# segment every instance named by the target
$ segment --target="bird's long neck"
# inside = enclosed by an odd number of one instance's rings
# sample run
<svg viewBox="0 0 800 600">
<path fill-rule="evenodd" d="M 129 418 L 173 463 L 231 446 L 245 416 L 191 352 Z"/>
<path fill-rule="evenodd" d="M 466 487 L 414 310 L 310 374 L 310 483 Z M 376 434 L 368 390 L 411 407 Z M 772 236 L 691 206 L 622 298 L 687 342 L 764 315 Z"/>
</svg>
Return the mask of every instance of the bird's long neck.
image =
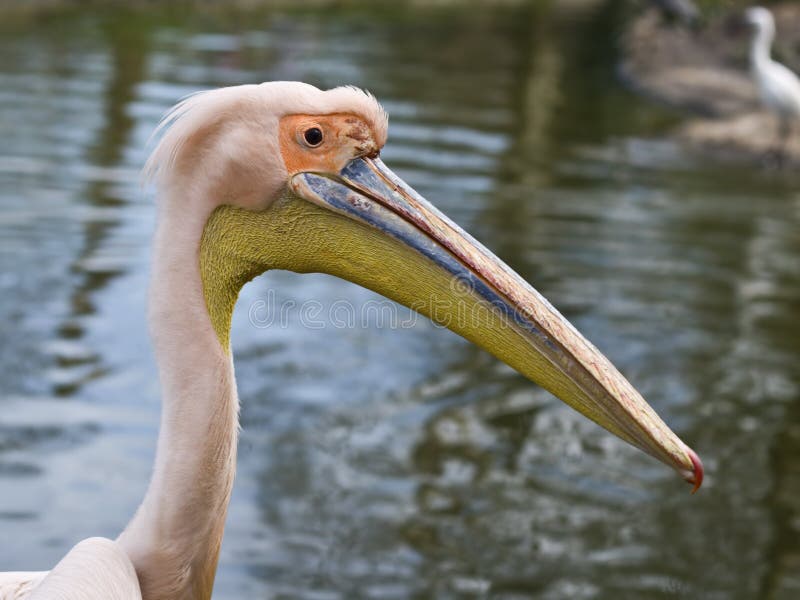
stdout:
<svg viewBox="0 0 800 600">
<path fill-rule="evenodd" d="M 751 42 L 750 55 L 750 61 L 752 69 L 757 69 L 771 61 L 770 54 L 774 36 L 774 27 L 764 24 L 758 28 Z"/>
<path fill-rule="evenodd" d="M 238 423 L 238 403 L 232 362 L 226 336 L 222 341 L 215 330 L 205 300 L 200 259 L 203 230 L 210 211 L 194 213 L 185 209 L 185 202 L 172 201 L 162 204 L 155 244 L 150 295 L 150 324 L 158 365 L 163 397 L 162 417 L 153 475 L 143 503 L 119 540 L 131 558 L 138 574 L 145 600 L 190 598 L 199 600 L 210 598 L 235 470 Z M 232 288 L 217 303 L 227 307 L 229 320 L 238 291 Z"/>
</svg>

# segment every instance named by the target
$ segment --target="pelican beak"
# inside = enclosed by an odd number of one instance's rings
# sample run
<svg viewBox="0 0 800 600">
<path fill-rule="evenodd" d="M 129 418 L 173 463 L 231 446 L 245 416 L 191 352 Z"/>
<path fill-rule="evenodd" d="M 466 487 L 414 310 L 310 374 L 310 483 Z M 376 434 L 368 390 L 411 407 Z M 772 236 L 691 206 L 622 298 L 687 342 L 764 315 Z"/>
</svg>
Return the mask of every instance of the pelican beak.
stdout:
<svg viewBox="0 0 800 600">
<path fill-rule="evenodd" d="M 302 172 L 291 177 L 290 187 L 297 196 L 348 221 L 358 223 L 358 232 L 325 248 L 326 257 L 304 270 L 320 270 L 349 279 L 393 299 L 429 317 L 480 346 L 610 432 L 676 470 L 697 491 L 703 480 L 703 465 L 696 454 L 676 436 L 617 369 L 544 298 L 509 267 L 396 176 L 378 159 L 356 158 L 336 175 Z M 332 233 L 332 227 L 316 227 Z"/>
</svg>

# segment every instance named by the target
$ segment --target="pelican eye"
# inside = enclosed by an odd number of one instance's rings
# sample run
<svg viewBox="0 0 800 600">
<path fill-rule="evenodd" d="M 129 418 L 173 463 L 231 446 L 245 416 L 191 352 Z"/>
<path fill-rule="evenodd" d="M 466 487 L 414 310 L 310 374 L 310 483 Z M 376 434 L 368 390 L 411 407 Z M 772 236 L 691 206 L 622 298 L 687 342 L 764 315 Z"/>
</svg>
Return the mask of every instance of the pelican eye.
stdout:
<svg viewBox="0 0 800 600">
<path fill-rule="evenodd" d="M 304 132 L 303 136 L 306 142 L 309 146 L 314 147 L 318 146 L 322 143 L 323 139 L 323 134 L 321 129 L 317 127 L 311 127 Z"/>
</svg>

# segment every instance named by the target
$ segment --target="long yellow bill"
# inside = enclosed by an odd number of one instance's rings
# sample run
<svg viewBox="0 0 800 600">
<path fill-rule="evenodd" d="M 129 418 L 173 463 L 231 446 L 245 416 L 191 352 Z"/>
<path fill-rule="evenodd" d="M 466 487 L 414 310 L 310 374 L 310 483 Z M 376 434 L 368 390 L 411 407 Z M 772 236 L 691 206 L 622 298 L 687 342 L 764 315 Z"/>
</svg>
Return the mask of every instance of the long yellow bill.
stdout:
<svg viewBox="0 0 800 600">
<path fill-rule="evenodd" d="M 483 348 L 612 433 L 676 470 L 696 491 L 703 481 L 702 461 L 669 428 L 618 370 L 533 288 L 494 255 L 403 182 L 378 159 L 357 158 L 336 175 L 307 172 L 296 174 L 289 183 L 294 196 L 273 210 L 303 210 L 304 235 L 295 237 L 295 226 L 282 228 L 284 250 L 298 237 L 287 263 L 272 266 L 305 272 L 321 270 L 365 286 L 426 315 Z M 289 215 L 284 222 L 296 223 L 301 220 Z"/>
</svg>

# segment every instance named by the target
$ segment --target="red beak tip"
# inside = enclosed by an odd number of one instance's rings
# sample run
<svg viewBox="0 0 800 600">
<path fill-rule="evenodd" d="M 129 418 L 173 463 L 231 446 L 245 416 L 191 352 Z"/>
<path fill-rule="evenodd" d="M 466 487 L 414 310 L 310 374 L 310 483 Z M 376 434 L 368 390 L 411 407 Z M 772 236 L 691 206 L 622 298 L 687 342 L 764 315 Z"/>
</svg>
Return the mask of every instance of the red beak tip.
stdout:
<svg viewBox="0 0 800 600">
<path fill-rule="evenodd" d="M 693 465 L 693 469 L 691 473 L 689 473 L 686 479 L 686 482 L 693 485 L 692 494 L 696 493 L 702 484 L 704 476 L 704 470 L 702 462 L 696 453 L 691 448 L 686 448 Z"/>
</svg>

